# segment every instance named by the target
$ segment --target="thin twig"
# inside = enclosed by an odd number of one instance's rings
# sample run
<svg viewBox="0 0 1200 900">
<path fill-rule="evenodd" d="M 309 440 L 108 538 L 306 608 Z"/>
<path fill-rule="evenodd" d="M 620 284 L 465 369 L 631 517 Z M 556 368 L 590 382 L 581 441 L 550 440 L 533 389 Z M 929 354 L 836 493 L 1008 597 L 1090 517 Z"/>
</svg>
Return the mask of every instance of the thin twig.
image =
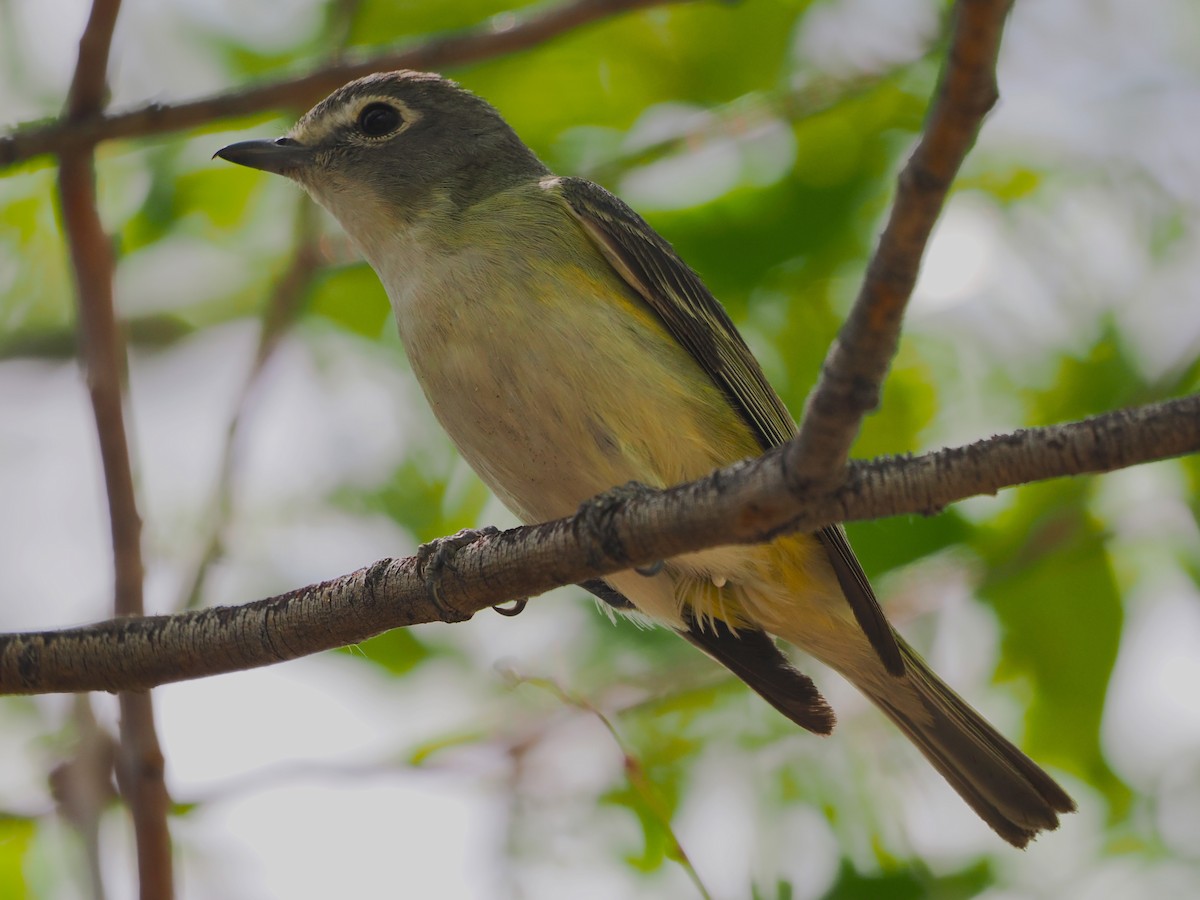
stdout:
<svg viewBox="0 0 1200 900">
<path fill-rule="evenodd" d="M 122 385 L 125 362 L 124 344 L 116 323 L 113 298 L 114 263 L 111 246 L 101 224 L 96 203 L 94 163 L 90 146 L 73 146 L 60 155 L 59 182 L 63 219 L 76 281 L 81 339 L 108 497 L 114 564 L 114 610 L 117 616 L 140 616 L 143 612 L 143 565 L 140 545 L 141 523 L 136 504 L 131 463 L 122 406 Z M 163 758 L 155 731 L 151 701 L 147 693 L 122 693 L 117 779 L 130 810 L 136 838 L 141 900 L 169 900 L 173 895 L 171 847 L 167 821 L 169 802 L 163 778 Z M 95 0 L 80 43 L 78 59 L 67 102 L 66 120 L 79 123 L 99 114 L 105 100 L 108 57 L 121 0 Z"/>
<path fill-rule="evenodd" d="M 437 592 L 429 590 L 423 559 L 384 560 L 345 576 L 240 607 L 221 607 L 167 616 L 113 620 L 88 627 L 40 633 L 0 635 L 0 694 L 136 689 L 270 664 L 365 640 L 387 629 L 421 623 L 460 621 L 487 607 L 714 546 L 759 542 L 788 531 L 809 532 L 836 522 L 935 512 L 957 500 L 1039 480 L 1106 471 L 1200 451 L 1200 394 L 1156 404 L 1108 413 L 1075 423 L 1026 430 L 928 454 L 852 463 L 834 484 L 790 486 L 784 465 L 785 448 L 721 470 L 702 480 L 614 505 L 600 534 L 590 516 L 516 528 L 461 546 L 437 578 Z"/>
<path fill-rule="evenodd" d="M 995 69 L 1003 26 L 1012 0 L 961 0 L 956 4 L 950 49 L 930 115 L 918 145 L 899 177 L 896 199 L 853 308 L 826 357 L 818 383 L 810 394 L 798 437 L 792 443 L 788 459 L 793 479 L 819 479 L 831 477 L 844 466 L 864 415 L 878 407 L 881 385 L 898 345 L 903 314 L 914 287 L 923 253 L 953 180 L 986 115 L 998 98 Z"/>
<path fill-rule="evenodd" d="M 58 120 L 48 124 L 23 127 L 0 139 L 0 169 L 40 155 L 93 145 L 111 139 L 148 136 L 186 129 L 221 119 L 257 114 L 277 109 L 304 109 L 345 82 L 376 71 L 404 68 L 433 69 L 482 61 L 533 47 L 574 29 L 629 11 L 678 2 L 682 0 L 577 0 L 527 15 L 501 14 L 486 24 L 427 39 L 407 47 L 367 56 L 349 55 L 334 63 L 298 76 L 174 105 L 152 104 L 114 115 L 95 113 L 84 118 Z"/>
</svg>

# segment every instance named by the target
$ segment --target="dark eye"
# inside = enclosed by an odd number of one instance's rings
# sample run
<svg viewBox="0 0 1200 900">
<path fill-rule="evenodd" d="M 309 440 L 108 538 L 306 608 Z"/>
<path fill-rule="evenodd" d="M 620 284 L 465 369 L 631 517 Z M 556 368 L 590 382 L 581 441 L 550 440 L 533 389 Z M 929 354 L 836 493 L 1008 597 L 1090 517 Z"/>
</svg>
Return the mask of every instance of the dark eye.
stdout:
<svg viewBox="0 0 1200 900">
<path fill-rule="evenodd" d="M 378 102 L 366 105 L 358 116 L 357 124 L 359 129 L 366 135 L 372 137 L 382 137 L 396 130 L 402 122 L 402 116 L 396 108 L 386 103 Z"/>
</svg>

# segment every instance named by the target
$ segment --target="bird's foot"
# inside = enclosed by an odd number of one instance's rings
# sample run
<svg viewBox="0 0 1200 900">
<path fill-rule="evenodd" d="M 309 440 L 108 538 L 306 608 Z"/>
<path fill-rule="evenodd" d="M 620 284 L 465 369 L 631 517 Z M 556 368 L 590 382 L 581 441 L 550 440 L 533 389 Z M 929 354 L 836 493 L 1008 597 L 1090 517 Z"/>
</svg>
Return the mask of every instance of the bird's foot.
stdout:
<svg viewBox="0 0 1200 900">
<path fill-rule="evenodd" d="M 598 543 L 603 555 L 610 559 L 629 560 L 629 553 L 614 525 L 614 516 L 632 500 L 643 499 L 658 493 L 656 489 L 637 481 L 632 481 L 610 489 L 587 500 L 580 506 L 575 523 Z M 661 560 L 634 570 L 649 578 L 661 572 L 665 562 Z"/>
<path fill-rule="evenodd" d="M 466 613 L 449 606 L 443 601 L 439 589 L 442 574 L 445 569 L 456 571 L 453 562 L 454 557 L 462 548 L 482 539 L 490 538 L 500 533 L 499 529 L 493 526 L 486 526 L 480 529 L 464 529 L 451 536 L 445 537 L 420 545 L 417 550 L 418 568 L 424 579 L 427 595 L 432 605 L 438 610 L 441 620 L 447 622 L 465 621 L 471 617 L 471 613 Z M 514 608 L 504 610 L 494 607 L 504 615 L 516 615 L 524 608 L 525 600 L 517 600 Z"/>
</svg>

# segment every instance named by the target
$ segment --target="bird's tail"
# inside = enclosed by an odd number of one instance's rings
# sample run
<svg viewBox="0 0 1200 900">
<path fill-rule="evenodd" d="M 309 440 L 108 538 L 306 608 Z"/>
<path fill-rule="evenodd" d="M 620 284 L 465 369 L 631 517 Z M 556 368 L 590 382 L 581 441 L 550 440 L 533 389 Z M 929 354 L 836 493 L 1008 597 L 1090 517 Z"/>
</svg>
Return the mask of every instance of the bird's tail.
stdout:
<svg viewBox="0 0 1200 900">
<path fill-rule="evenodd" d="M 973 809 L 1000 837 L 1022 848 L 1040 831 L 1058 828 L 1058 814 L 1075 810 L 1075 803 L 1057 783 L 945 684 L 889 625 L 843 535 L 835 529 L 820 535 L 827 553 L 818 556 L 820 547 L 786 538 L 775 540 L 767 567 L 742 580 L 741 608 L 758 627 L 783 639 L 838 670 L 890 718 Z"/>
<path fill-rule="evenodd" d="M 945 684 L 903 640 L 897 638 L 905 664 L 905 675 L 856 680 L 856 685 L 904 732 L 971 807 L 999 835 L 1014 846 L 1023 847 L 1039 832 L 1058 828 L 1058 813 L 1072 812 L 1076 809 L 1074 801 L 1048 774 L 997 731 L 949 687 Z"/>
</svg>

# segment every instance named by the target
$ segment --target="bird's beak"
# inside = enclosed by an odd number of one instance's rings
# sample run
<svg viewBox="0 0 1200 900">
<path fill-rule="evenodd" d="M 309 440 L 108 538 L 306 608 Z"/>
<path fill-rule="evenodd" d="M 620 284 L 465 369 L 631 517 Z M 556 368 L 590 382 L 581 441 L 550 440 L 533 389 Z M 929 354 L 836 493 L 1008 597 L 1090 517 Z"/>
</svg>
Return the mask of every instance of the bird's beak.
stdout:
<svg viewBox="0 0 1200 900">
<path fill-rule="evenodd" d="M 216 152 L 214 156 L 241 165 L 284 176 L 293 175 L 311 164 L 313 157 L 312 149 L 284 136 L 276 140 L 250 140 L 233 143 Z"/>
</svg>

